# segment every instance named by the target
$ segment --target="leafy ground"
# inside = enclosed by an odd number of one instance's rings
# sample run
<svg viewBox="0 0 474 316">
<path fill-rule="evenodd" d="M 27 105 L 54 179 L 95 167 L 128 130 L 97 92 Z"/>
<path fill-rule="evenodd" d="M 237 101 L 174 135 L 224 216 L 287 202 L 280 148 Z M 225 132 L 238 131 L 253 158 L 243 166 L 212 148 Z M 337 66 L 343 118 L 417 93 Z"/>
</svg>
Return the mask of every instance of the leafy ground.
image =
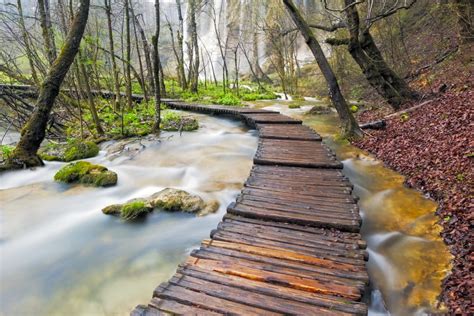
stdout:
<svg viewBox="0 0 474 316">
<path fill-rule="evenodd" d="M 407 114 L 401 114 L 386 120 L 387 126 L 385 130 L 377 131 L 369 131 L 369 135 L 354 144 L 372 153 L 392 168 L 405 175 L 407 185 L 419 189 L 439 202 L 438 214 L 443 228 L 442 236 L 454 257 L 452 272 L 444 281 L 441 299 L 447 306 L 451 314 L 474 314 L 473 298 L 474 294 L 474 260 L 473 249 L 474 233 L 472 226 L 474 215 L 474 103 L 472 56 L 466 66 L 462 58 L 465 53 L 460 55 L 456 64 L 448 63 L 429 70 L 429 75 L 433 78 L 432 84 L 423 89 L 423 78 L 412 84 L 418 84 L 418 89 L 429 94 L 436 91 L 437 87 L 443 84 L 447 85 L 447 92 L 431 96 L 431 102 Z M 385 116 L 391 111 L 386 108 L 363 112 L 359 117 L 359 121 L 366 122 Z"/>
</svg>

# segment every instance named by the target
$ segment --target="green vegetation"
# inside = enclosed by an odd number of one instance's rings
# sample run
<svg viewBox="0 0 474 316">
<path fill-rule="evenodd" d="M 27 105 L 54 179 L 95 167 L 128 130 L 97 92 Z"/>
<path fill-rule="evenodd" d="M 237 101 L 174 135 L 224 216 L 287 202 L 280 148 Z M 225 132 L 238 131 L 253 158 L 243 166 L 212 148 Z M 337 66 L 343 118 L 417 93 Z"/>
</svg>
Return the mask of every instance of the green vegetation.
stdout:
<svg viewBox="0 0 474 316">
<path fill-rule="evenodd" d="M 55 174 L 54 179 L 55 181 L 69 183 L 80 183 L 90 185 L 103 187 L 108 186 L 115 185 L 117 182 L 117 175 L 115 172 L 109 171 L 105 166 L 95 165 L 85 161 L 78 161 L 80 162 L 71 163 L 67 165 L 62 168 Z"/>
<path fill-rule="evenodd" d="M 199 93 L 194 93 L 181 90 L 174 81 L 168 80 L 167 85 L 172 85 L 171 94 L 172 97 L 179 98 L 187 102 L 197 102 L 209 104 L 215 104 L 233 106 L 242 106 L 242 101 L 252 101 L 270 99 L 275 99 L 279 96 L 272 92 L 269 86 L 259 90 L 258 86 L 251 82 L 244 82 L 245 88 L 240 88 L 237 92 L 237 89 L 231 89 L 227 88 L 225 92 L 222 84 L 215 85 L 211 84 L 205 85 L 201 83 L 199 86 Z"/>
<path fill-rule="evenodd" d="M 2 161 L 8 159 L 13 151 L 14 147 L 9 145 L 0 145 L 0 161 Z"/>
<path fill-rule="evenodd" d="M 297 103 L 293 104 L 290 104 L 289 107 L 288 105 L 289 109 L 297 109 L 301 107 L 301 105 Z"/>
<path fill-rule="evenodd" d="M 41 159 L 49 161 L 61 161 L 68 162 L 76 160 L 90 158 L 96 156 L 99 152 L 99 147 L 94 142 L 90 141 L 83 141 L 76 139 L 71 139 L 66 143 L 60 144 L 51 142 L 46 146 L 39 151 L 39 155 Z"/>
<path fill-rule="evenodd" d="M 127 203 L 122 206 L 120 213 L 121 218 L 125 220 L 132 220 L 147 214 L 148 213 L 153 209 L 146 205 L 145 201 L 137 200 L 136 201 L 132 201 Z"/>
<path fill-rule="evenodd" d="M 359 108 L 357 105 L 354 105 L 350 106 L 350 110 L 353 114 L 354 113 L 358 112 Z"/>
<path fill-rule="evenodd" d="M 401 122 L 405 122 L 409 120 L 410 117 L 408 113 L 404 112 L 406 113 L 402 113 L 400 116 L 400 120 Z"/>
<path fill-rule="evenodd" d="M 161 125 L 162 130 L 169 131 L 191 131 L 199 129 L 199 123 L 195 118 L 181 114 L 181 113 L 169 110 L 163 111 Z"/>
</svg>

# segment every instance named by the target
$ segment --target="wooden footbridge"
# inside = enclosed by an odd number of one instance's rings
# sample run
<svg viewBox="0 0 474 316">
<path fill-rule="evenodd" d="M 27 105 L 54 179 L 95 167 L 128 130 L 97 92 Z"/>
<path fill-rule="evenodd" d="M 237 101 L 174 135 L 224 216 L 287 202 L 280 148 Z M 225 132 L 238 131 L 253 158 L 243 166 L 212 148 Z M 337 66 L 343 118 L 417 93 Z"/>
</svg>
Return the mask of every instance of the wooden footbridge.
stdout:
<svg viewBox="0 0 474 316">
<path fill-rule="evenodd" d="M 252 170 L 241 193 L 236 200 L 228 206 L 227 213 L 208 239 L 202 241 L 200 248 L 193 251 L 188 259 L 178 267 L 176 274 L 156 288 L 148 305 L 139 305 L 131 312 L 133 316 L 172 314 L 205 315 L 225 314 L 256 315 L 296 314 L 301 315 L 367 315 L 367 305 L 361 301 L 368 283 L 368 277 L 365 265 L 367 258 L 366 245 L 359 233 L 361 220 L 355 198 L 351 195 L 352 187 L 341 171 L 342 165 L 321 141 L 321 137 L 301 122 L 275 112 L 255 109 L 219 106 L 192 105 L 173 101 L 165 101 L 169 108 L 219 115 L 226 115 L 242 119 L 251 127 L 259 130 L 259 143 Z"/>
</svg>

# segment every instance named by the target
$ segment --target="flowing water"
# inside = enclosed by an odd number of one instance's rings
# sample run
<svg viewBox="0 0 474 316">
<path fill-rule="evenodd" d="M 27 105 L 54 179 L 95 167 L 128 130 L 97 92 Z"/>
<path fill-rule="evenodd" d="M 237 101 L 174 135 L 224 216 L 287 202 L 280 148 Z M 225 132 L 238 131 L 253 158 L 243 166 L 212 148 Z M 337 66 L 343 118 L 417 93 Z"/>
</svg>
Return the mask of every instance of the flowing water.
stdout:
<svg viewBox="0 0 474 316">
<path fill-rule="evenodd" d="M 114 143 L 104 144 L 99 156 L 88 160 L 105 166 L 118 173 L 119 179 L 118 185 L 110 188 L 97 188 L 59 184 L 53 181 L 54 173 L 65 164 L 51 161 L 41 168 L 0 174 L 0 315 L 127 315 L 135 305 L 149 301 L 154 287 L 169 278 L 191 250 L 215 228 L 225 211 L 225 207 L 236 197 L 249 172 L 257 143 L 256 132 L 249 131 L 239 122 L 197 115 L 202 126 L 198 131 L 189 133 L 164 133 L 159 141 L 146 139 L 128 144 L 120 155 L 116 153 L 124 147 Z M 126 223 L 117 218 L 103 215 L 99 209 L 110 204 L 121 203 L 132 198 L 148 196 L 166 187 L 180 188 L 199 195 L 206 199 L 217 199 L 221 206 L 217 213 L 203 217 L 178 213 L 151 213 L 144 222 Z"/>
<path fill-rule="evenodd" d="M 437 207 L 436 203 L 426 198 L 420 192 L 403 186 L 404 177 L 385 167 L 382 162 L 374 159 L 365 152 L 345 142 L 335 140 L 338 132 L 338 120 L 335 114 L 321 115 L 302 115 L 314 105 L 325 105 L 310 98 L 300 109 L 289 109 L 286 101 L 258 102 L 256 106 L 279 111 L 287 115 L 302 119 L 304 123 L 314 129 L 325 138 L 325 143 L 334 150 L 337 156 L 344 164 L 343 172 L 354 185 L 354 194 L 360 198 L 359 203 L 363 224 L 360 232 L 368 245 L 369 259 L 367 265 L 371 283 L 371 298 L 369 315 L 425 315 L 430 313 L 443 311 L 443 307 L 437 308 L 437 297 L 441 290 L 441 282 L 450 268 L 450 253 L 439 235 L 441 228 L 437 223 L 437 218 L 434 213 Z"/>
</svg>

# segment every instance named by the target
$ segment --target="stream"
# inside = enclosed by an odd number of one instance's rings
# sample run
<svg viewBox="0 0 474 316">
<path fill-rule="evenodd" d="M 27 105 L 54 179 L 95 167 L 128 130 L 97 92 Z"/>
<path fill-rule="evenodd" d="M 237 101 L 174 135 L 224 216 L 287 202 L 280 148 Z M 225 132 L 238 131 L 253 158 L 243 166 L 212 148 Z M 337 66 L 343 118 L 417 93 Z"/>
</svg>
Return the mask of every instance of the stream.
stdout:
<svg viewBox="0 0 474 316">
<path fill-rule="evenodd" d="M 450 269 L 451 256 L 440 235 L 441 228 L 437 223 L 438 219 L 435 213 L 438 204 L 426 198 L 419 192 L 403 185 L 404 177 L 388 168 L 365 152 L 351 145 L 346 141 L 338 141 L 336 136 L 339 132 L 337 113 L 321 115 L 303 115 L 315 105 L 325 106 L 324 103 L 309 97 L 299 109 L 288 109 L 290 102 L 278 100 L 257 102 L 255 106 L 270 110 L 275 110 L 292 117 L 302 119 L 304 124 L 314 129 L 324 138 L 324 142 L 333 150 L 344 165 L 343 173 L 348 177 L 354 186 L 354 194 L 360 198 L 359 205 L 363 222 L 361 230 L 362 237 L 367 241 L 369 256 L 367 266 L 371 283 L 369 315 L 426 315 L 446 311 L 442 306 L 437 306 L 437 297 L 441 291 L 441 283 Z"/>
<path fill-rule="evenodd" d="M 42 168 L 5 173 L 0 176 L 0 314 L 6 315 L 127 315 L 134 306 L 148 301 L 155 286 L 168 279 L 193 248 L 215 228 L 225 212 L 226 206 L 235 199 L 250 170 L 257 143 L 256 131 L 248 131 L 240 122 L 194 114 L 200 120 L 201 128 L 193 133 L 165 133 L 159 140 L 146 138 L 126 144 L 124 152 L 116 153 L 124 146 L 114 142 L 104 143 L 100 155 L 88 161 L 102 164 L 119 174 L 118 186 L 104 189 L 60 184 L 53 182 L 53 175 L 64 163 L 49 162 Z M 354 192 L 360 199 L 359 204 L 363 221 L 361 232 L 368 244 L 369 260 L 367 264 L 371 282 L 369 315 L 423 315 L 444 310 L 436 306 L 442 280 L 450 268 L 450 254 L 440 237 L 435 212 L 437 205 L 417 191 L 404 187 L 402 176 L 392 171 L 366 153 L 345 142 L 334 140 L 339 128 L 336 114 L 303 116 L 313 105 L 322 105 L 315 99 L 307 99 L 301 109 L 288 109 L 289 101 L 269 101 L 255 102 L 254 106 L 276 110 L 293 117 L 300 118 L 324 137 L 327 145 L 334 150 L 344 165 L 344 172 L 354 185 Z M 166 187 L 180 188 L 200 195 L 205 199 L 217 199 L 221 205 L 217 213 L 204 217 L 175 213 L 153 213 L 142 223 L 124 223 L 119 219 L 103 215 L 99 209 L 107 205 L 149 195 Z"/>
<path fill-rule="evenodd" d="M 114 142 L 104 143 L 99 156 L 86 160 L 104 165 L 119 174 L 119 185 L 109 188 L 97 188 L 60 184 L 53 181 L 54 174 L 64 163 L 46 162 L 46 167 L 5 173 L 0 176 L 0 315 L 127 315 L 138 304 L 149 302 L 155 287 L 172 276 L 178 265 L 215 228 L 225 212 L 226 206 L 235 199 L 249 173 L 257 144 L 256 131 L 250 131 L 240 122 L 196 114 L 191 114 L 199 119 L 201 128 L 193 133 L 164 132 L 159 142 L 155 138 L 127 144 L 125 152 L 116 154 L 123 146 Z M 216 214 L 200 217 L 188 214 L 156 212 L 150 214 L 144 222 L 124 223 L 120 219 L 102 214 L 101 208 L 114 203 L 122 203 L 132 198 L 148 196 L 166 187 L 182 189 L 201 196 L 204 200 L 217 199 L 220 203 L 220 209 Z"/>
</svg>

